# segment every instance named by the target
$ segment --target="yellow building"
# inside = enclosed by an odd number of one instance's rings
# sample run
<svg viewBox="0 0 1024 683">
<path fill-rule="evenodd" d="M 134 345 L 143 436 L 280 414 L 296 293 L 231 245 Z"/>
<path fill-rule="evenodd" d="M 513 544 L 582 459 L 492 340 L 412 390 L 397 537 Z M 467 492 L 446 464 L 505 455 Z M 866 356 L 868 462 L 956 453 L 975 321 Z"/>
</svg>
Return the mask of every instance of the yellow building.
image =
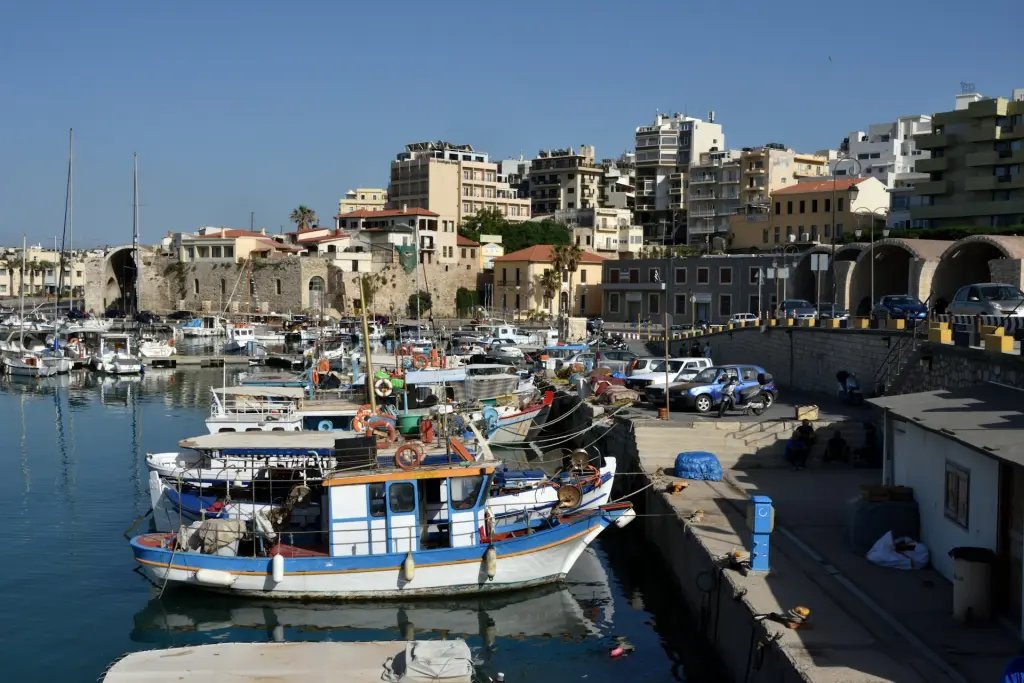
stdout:
<svg viewBox="0 0 1024 683">
<path fill-rule="evenodd" d="M 531 218 L 530 199 L 518 197 L 518 193 L 499 175 L 497 164 L 490 162 L 486 153 L 474 151 L 470 145 L 453 145 L 443 142 L 410 143 L 391 165 L 389 203 L 392 208 L 426 209 L 439 214 L 442 227 L 437 240 L 442 249 L 441 262 L 456 262 L 456 229 L 465 219 L 485 209 L 495 209 L 511 222 L 527 221 Z"/>
<path fill-rule="evenodd" d="M 481 235 L 482 243 L 480 248 L 481 270 L 493 270 L 495 259 L 502 257 L 505 253 L 503 245 L 499 242 L 492 242 L 485 239 L 488 236 Z"/>
<path fill-rule="evenodd" d="M 914 139 L 918 149 L 931 151 L 931 158 L 916 161 L 915 171 L 931 173 L 929 182 L 916 182 L 910 208 L 911 224 L 934 228 L 966 226 L 987 227 L 1013 226 L 1024 223 L 1024 174 L 1020 173 L 1024 158 L 1024 90 L 1016 90 L 1012 101 L 1004 98 L 984 99 L 977 92 L 958 95 L 955 110 L 935 114 L 932 119 L 932 133 L 916 135 Z"/>
<path fill-rule="evenodd" d="M 198 234 L 175 233 L 172 237 L 172 247 L 182 262 L 241 262 L 250 257 L 257 258 L 268 258 L 272 253 L 297 254 L 305 252 L 306 248 L 285 244 L 275 240 L 261 232 L 220 228 L 202 228 Z"/>
<path fill-rule="evenodd" d="M 601 313 L 603 268 L 605 258 L 591 252 L 582 252 L 579 268 L 571 274 L 571 292 L 570 287 L 570 272 L 562 272 L 560 292 L 550 293 L 542 284 L 543 275 L 553 268 L 554 248 L 549 245 L 535 245 L 494 259 L 494 309 L 509 315 L 540 311 L 556 317 L 560 311 L 569 311 L 572 316 L 597 315 Z M 558 296 L 559 304 L 551 294 Z"/>
<path fill-rule="evenodd" d="M 729 244 L 733 250 L 769 250 L 777 246 L 789 244 L 830 243 L 834 236 L 836 240 L 853 231 L 860 225 L 866 228 L 869 220 L 884 220 L 888 213 L 889 198 L 885 184 L 874 178 L 841 178 L 803 182 L 777 190 L 771 196 L 770 211 L 759 214 L 736 215 L 731 218 Z"/>
<path fill-rule="evenodd" d="M 767 205 L 769 198 L 775 191 L 809 179 L 830 177 L 829 160 L 835 158 L 835 153 L 824 152 L 813 154 L 799 153 L 779 145 L 767 145 L 760 148 L 747 148 L 742 151 L 740 157 L 740 187 L 739 206 L 744 207 Z"/>
<path fill-rule="evenodd" d="M 345 214 L 354 211 L 376 211 L 385 209 L 388 201 L 388 195 L 386 190 L 381 188 L 357 188 L 357 189 L 346 192 L 345 198 L 339 201 L 339 214 Z"/>
<path fill-rule="evenodd" d="M 84 271 L 84 254 L 64 254 L 62 275 L 58 270 L 57 265 L 61 260 L 60 252 L 37 245 L 28 247 L 25 253 L 25 266 L 24 270 L 25 294 L 30 296 L 56 293 L 58 285 L 62 285 L 63 297 L 73 291 L 77 295 L 81 295 L 85 284 Z M 22 278 L 22 249 L 10 249 L 0 257 L 0 298 L 20 296 Z"/>
</svg>

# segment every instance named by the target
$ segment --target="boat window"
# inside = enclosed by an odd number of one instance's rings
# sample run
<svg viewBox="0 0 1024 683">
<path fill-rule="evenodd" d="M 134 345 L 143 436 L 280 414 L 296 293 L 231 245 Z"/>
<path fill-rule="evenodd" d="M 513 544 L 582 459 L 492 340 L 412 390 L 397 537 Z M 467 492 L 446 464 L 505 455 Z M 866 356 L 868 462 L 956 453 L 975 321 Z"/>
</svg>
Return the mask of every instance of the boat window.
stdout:
<svg viewBox="0 0 1024 683">
<path fill-rule="evenodd" d="M 438 504 L 442 503 L 441 492 L 442 479 L 431 479 L 427 480 L 423 480 L 421 485 L 424 487 L 425 501 L 429 504 Z"/>
<path fill-rule="evenodd" d="M 407 513 L 415 511 L 415 491 L 413 483 L 397 483 L 390 486 L 390 508 L 392 513 Z"/>
<path fill-rule="evenodd" d="M 249 432 L 257 432 L 264 431 L 260 428 L 248 428 L 244 431 Z"/>
<path fill-rule="evenodd" d="M 220 430 L 219 428 L 219 433 L 231 432 L 235 432 L 235 429 L 231 428 L 221 428 Z"/>
<path fill-rule="evenodd" d="M 450 485 L 452 508 L 461 510 L 469 509 L 475 506 L 478 497 L 483 484 L 484 476 L 470 476 L 468 477 L 455 477 L 450 480 Z"/>
<path fill-rule="evenodd" d="M 386 495 L 384 483 L 375 483 L 369 485 L 369 506 L 371 517 L 382 517 L 386 516 L 386 508 L 385 497 Z"/>
</svg>

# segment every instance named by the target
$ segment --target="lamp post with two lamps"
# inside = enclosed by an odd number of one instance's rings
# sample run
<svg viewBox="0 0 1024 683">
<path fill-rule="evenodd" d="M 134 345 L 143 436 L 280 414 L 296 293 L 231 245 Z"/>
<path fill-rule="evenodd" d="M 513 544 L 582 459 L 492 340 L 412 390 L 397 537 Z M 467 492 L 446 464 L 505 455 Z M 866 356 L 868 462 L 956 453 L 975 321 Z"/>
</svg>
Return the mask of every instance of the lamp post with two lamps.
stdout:
<svg viewBox="0 0 1024 683">
<path fill-rule="evenodd" d="M 884 220 L 887 216 L 888 210 L 885 206 L 871 210 L 865 208 L 861 208 L 855 211 L 858 217 L 858 224 L 854 234 L 858 239 L 862 237 L 863 231 L 860 226 L 860 215 L 867 215 L 870 217 L 869 231 L 869 257 L 871 261 L 870 270 L 870 306 L 874 307 L 875 303 L 874 288 L 875 283 L 874 270 L 874 242 L 873 231 L 875 218 L 881 212 Z M 889 229 L 887 226 L 882 228 L 882 237 L 886 239 L 889 235 Z"/>
<path fill-rule="evenodd" d="M 858 160 L 847 156 L 836 161 L 832 173 L 832 187 L 831 210 L 832 219 L 831 228 L 831 261 L 830 265 L 832 280 L 832 309 L 831 314 L 833 320 L 835 316 L 835 310 L 837 295 L 837 282 L 835 266 L 835 254 L 837 231 L 836 217 L 837 203 L 837 186 L 839 165 L 844 162 L 851 162 L 856 168 L 856 172 L 852 177 L 856 179 L 862 173 L 862 166 Z M 856 184 L 851 184 L 848 191 L 850 204 L 856 199 L 858 191 Z"/>
<path fill-rule="evenodd" d="M 772 254 L 779 253 L 782 258 L 782 267 L 786 274 L 786 277 L 779 277 L 778 263 L 773 259 L 772 266 L 776 279 L 783 279 L 782 296 L 782 300 L 787 299 L 788 261 L 788 253 L 800 254 L 799 247 L 794 244 L 784 245 L 780 245 L 772 248 Z M 795 242 L 795 235 L 788 235 L 789 242 Z M 778 298 L 778 290 L 776 294 Z"/>
</svg>

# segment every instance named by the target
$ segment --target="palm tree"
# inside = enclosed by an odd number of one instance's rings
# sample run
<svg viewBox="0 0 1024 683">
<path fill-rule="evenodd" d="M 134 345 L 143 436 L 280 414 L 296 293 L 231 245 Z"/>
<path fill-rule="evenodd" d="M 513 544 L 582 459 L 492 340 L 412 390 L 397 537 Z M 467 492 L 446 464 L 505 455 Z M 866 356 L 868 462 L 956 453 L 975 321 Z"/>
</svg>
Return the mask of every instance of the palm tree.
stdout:
<svg viewBox="0 0 1024 683">
<path fill-rule="evenodd" d="M 560 288 L 561 282 L 561 275 L 559 269 L 555 268 L 546 270 L 538 277 L 538 287 L 544 291 L 544 297 L 547 301 L 547 306 L 549 313 L 551 308 L 550 302 Z"/>
<path fill-rule="evenodd" d="M 574 299 L 573 292 L 573 273 L 577 271 L 582 259 L 583 252 L 578 245 L 572 244 L 566 245 L 559 245 L 553 248 L 553 264 L 558 272 L 568 271 L 568 281 L 569 299 L 567 309 L 565 312 L 566 327 L 563 339 L 568 338 L 568 319 L 572 314 L 572 307 Z"/>
<path fill-rule="evenodd" d="M 305 205 L 301 205 L 293 210 L 290 215 L 290 220 L 297 225 L 299 231 L 306 230 L 312 226 L 318 224 L 316 212 Z"/>
</svg>

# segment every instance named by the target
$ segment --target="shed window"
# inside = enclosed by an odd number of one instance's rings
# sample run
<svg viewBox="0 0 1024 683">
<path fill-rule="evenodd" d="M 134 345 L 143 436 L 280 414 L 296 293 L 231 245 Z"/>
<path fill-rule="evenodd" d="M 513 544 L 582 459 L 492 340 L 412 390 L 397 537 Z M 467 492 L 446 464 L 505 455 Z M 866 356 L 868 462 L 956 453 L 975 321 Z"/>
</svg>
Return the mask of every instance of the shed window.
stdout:
<svg viewBox="0 0 1024 683">
<path fill-rule="evenodd" d="M 957 524 L 965 528 L 969 527 L 969 481 L 970 475 L 968 470 L 952 462 L 946 461 L 944 513 L 946 517 Z"/>
</svg>

